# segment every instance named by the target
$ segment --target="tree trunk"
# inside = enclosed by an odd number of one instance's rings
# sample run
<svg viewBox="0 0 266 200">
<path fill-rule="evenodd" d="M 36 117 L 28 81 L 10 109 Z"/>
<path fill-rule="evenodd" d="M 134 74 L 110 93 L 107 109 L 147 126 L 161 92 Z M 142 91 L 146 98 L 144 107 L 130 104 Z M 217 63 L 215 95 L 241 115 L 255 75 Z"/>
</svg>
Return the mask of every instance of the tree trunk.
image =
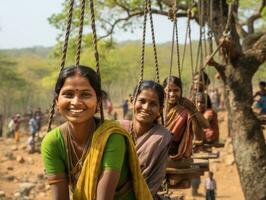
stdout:
<svg viewBox="0 0 266 200">
<path fill-rule="evenodd" d="M 237 166 L 240 177 L 241 184 L 244 195 L 247 200 L 259 200 L 266 199 L 266 147 L 261 125 L 259 120 L 256 117 L 251 107 L 253 102 L 252 95 L 252 85 L 251 81 L 253 74 L 248 66 L 254 65 L 254 62 L 250 62 L 244 58 L 239 58 L 233 65 L 227 66 L 226 72 L 226 81 L 229 91 L 229 103 L 231 111 L 232 129 L 232 135 L 234 151 Z"/>
<path fill-rule="evenodd" d="M 228 94 L 228 102 L 230 114 L 230 123 L 228 124 L 233 142 L 234 153 L 239 174 L 242 188 L 244 195 L 247 200 L 266 200 L 266 148 L 265 141 L 260 123 L 253 112 L 251 107 L 253 102 L 252 85 L 252 78 L 260 64 L 255 58 L 249 57 L 243 52 L 238 33 L 237 35 L 234 19 L 233 17 L 229 25 L 230 25 L 231 46 L 227 47 L 226 51 L 228 64 L 222 72 L 223 81 L 227 88 Z M 212 24 L 208 24 L 213 30 L 216 42 L 218 43 L 220 38 L 223 34 L 224 29 L 227 18 L 228 8 L 225 0 L 219 1 L 214 1 Z M 233 12 L 237 14 L 238 5 L 237 3 L 233 5 Z"/>
</svg>

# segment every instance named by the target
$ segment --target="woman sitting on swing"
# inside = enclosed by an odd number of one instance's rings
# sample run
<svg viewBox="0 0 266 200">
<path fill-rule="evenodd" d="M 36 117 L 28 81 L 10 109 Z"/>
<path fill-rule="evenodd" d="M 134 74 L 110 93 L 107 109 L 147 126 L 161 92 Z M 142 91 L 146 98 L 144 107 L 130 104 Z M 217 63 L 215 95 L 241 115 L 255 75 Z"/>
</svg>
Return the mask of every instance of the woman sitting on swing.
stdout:
<svg viewBox="0 0 266 200">
<path fill-rule="evenodd" d="M 208 123 L 198 111 L 195 105 L 189 100 L 183 97 L 182 96 L 182 84 L 181 80 L 177 77 L 173 76 L 170 76 L 164 80 L 163 85 L 166 95 L 168 95 L 166 119 L 166 123 L 165 125 L 169 131 L 173 134 L 173 141 L 170 147 L 169 153 L 172 160 L 187 159 L 191 157 L 193 144 L 194 135 L 196 140 L 201 141 L 203 140 L 203 132 L 202 127 L 208 127 Z"/>
<path fill-rule="evenodd" d="M 64 69 L 60 74 L 55 87 L 56 107 L 60 114 L 66 119 L 66 123 L 54 129 L 47 134 L 42 142 L 42 156 L 49 183 L 51 186 L 53 199 L 59 200 L 70 200 L 69 185 L 73 193 L 73 199 L 78 200 L 110 200 L 117 199 L 121 200 L 146 199 L 150 200 L 152 197 L 144 180 L 140 170 L 137 156 L 135 150 L 133 140 L 125 130 L 115 121 L 103 121 L 93 117 L 99 107 L 102 96 L 100 85 L 100 80 L 97 74 L 93 69 L 83 66 L 72 66 Z"/>
<path fill-rule="evenodd" d="M 165 177 L 166 169 L 166 161 L 167 161 L 169 145 L 172 137 L 170 132 L 165 128 L 161 125 L 158 124 L 158 120 L 160 117 L 163 109 L 164 99 L 164 92 L 163 87 L 159 84 L 153 81 L 145 80 L 140 83 L 139 87 L 136 87 L 134 91 L 132 100 L 133 104 L 133 121 L 128 121 L 126 120 L 120 121 L 128 131 L 130 131 L 132 135 L 135 139 L 137 152 L 142 173 L 147 184 L 152 194 L 154 199 L 157 199 L 157 193 Z"/>
<path fill-rule="evenodd" d="M 208 120 L 208 121 L 210 125 L 208 128 L 204 129 L 205 139 L 207 143 L 215 143 L 219 141 L 219 132 L 218 119 L 216 111 L 212 108 L 212 104 L 210 99 L 206 94 L 202 93 L 198 93 L 196 96 L 196 102 L 198 110 L 202 113 L 206 120 Z"/>
</svg>

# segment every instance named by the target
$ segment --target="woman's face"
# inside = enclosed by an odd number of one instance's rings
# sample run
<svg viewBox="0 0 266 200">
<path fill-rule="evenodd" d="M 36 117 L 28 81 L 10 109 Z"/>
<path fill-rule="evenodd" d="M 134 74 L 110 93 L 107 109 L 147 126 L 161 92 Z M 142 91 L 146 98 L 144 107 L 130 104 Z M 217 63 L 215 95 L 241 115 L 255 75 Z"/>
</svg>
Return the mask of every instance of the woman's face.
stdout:
<svg viewBox="0 0 266 200">
<path fill-rule="evenodd" d="M 196 90 L 197 90 L 201 92 L 205 90 L 206 88 L 206 86 L 202 80 L 201 81 L 200 75 L 195 75 L 193 78 L 193 89 Z"/>
<path fill-rule="evenodd" d="M 197 109 L 200 111 L 198 112 L 204 113 L 205 111 L 205 106 L 206 108 L 205 101 L 204 97 L 200 98 L 202 97 L 196 99 L 196 103 Z"/>
<path fill-rule="evenodd" d="M 142 90 L 137 97 L 134 107 L 134 119 L 141 123 L 146 124 L 150 124 L 154 122 L 154 120 L 158 118 L 162 109 L 160 106 L 159 99 L 159 97 L 157 93 L 154 89 L 148 88 Z"/>
<path fill-rule="evenodd" d="M 174 82 L 170 82 L 165 88 L 164 91 L 165 89 L 165 93 L 166 97 L 168 94 L 168 103 L 172 105 L 178 104 L 177 103 L 178 101 L 181 96 L 181 88 L 173 83 Z"/>
<path fill-rule="evenodd" d="M 70 123 L 77 124 L 86 122 L 93 117 L 96 111 L 98 102 L 95 90 L 92 87 L 87 79 L 79 74 L 75 75 L 67 78 L 66 79 L 63 86 L 60 91 L 57 101 L 57 108 L 62 116 L 66 118 Z"/>
</svg>

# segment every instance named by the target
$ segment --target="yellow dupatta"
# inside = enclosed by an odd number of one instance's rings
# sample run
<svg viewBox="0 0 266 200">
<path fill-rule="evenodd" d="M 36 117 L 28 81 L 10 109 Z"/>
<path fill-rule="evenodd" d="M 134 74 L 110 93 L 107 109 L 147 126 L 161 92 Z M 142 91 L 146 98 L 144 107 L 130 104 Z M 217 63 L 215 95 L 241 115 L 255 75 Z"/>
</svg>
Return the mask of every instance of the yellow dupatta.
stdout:
<svg viewBox="0 0 266 200">
<path fill-rule="evenodd" d="M 82 170 L 77 183 L 73 196 L 75 200 L 95 200 L 96 196 L 96 192 L 98 180 L 101 172 L 101 163 L 105 147 L 109 137 L 113 133 L 118 133 L 126 137 L 127 141 L 127 153 L 129 166 L 131 174 L 131 180 L 135 197 L 138 200 L 152 200 L 152 196 L 144 179 L 141 172 L 135 148 L 135 146 L 131 137 L 126 130 L 122 128 L 118 122 L 106 120 L 95 132 L 93 136 L 91 145 L 90 149 L 87 153 L 86 158 L 83 164 Z"/>
</svg>

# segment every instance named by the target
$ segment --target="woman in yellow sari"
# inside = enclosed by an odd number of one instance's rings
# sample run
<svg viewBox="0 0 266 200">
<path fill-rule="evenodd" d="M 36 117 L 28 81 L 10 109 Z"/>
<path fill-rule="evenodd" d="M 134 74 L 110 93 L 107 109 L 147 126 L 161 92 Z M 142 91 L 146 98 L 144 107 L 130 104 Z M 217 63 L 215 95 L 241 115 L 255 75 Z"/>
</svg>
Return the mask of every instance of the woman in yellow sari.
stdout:
<svg viewBox="0 0 266 200">
<path fill-rule="evenodd" d="M 119 200 L 136 199 L 142 200 L 147 199 L 152 199 L 151 195 L 141 173 L 138 162 L 132 139 L 129 135 L 117 122 L 111 121 L 106 121 L 102 122 L 93 116 L 98 110 L 102 96 L 98 74 L 93 69 L 83 66 L 72 66 L 64 69 L 60 74 L 55 87 L 56 103 L 57 109 L 62 116 L 66 119 L 66 123 L 54 129 L 47 134 L 42 142 L 42 156 L 49 183 L 51 186 L 53 199 L 58 200 L 69 200 L 71 195 L 69 192 L 69 185 L 73 195 L 73 199 L 78 200 L 111 200 L 115 199 Z"/>
</svg>

